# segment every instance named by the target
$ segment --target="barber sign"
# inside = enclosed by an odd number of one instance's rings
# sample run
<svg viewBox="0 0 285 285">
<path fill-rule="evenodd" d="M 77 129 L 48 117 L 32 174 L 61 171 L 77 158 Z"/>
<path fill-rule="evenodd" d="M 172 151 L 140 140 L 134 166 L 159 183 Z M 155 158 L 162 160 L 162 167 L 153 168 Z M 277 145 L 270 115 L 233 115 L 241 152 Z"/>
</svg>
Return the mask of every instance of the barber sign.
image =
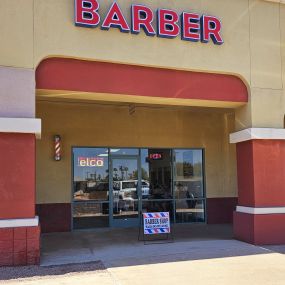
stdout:
<svg viewBox="0 0 285 285">
<path fill-rule="evenodd" d="M 169 212 L 159 212 L 155 213 L 143 213 L 144 227 L 144 234 L 146 235 L 165 234 L 169 234 L 170 232 L 170 223 Z"/>
<path fill-rule="evenodd" d="M 203 14 L 197 14 L 192 11 L 184 12 L 178 12 L 164 8 L 160 8 L 155 11 L 147 6 L 139 4 L 134 4 L 130 5 L 130 13 L 126 13 L 121 7 L 117 1 L 114 1 L 107 12 L 103 12 L 100 8 L 100 2 L 105 2 L 102 0 L 75 0 L 75 25 L 80 27 L 95 28 L 99 26 L 102 30 L 118 29 L 122 32 L 136 34 L 144 33 L 148 36 L 153 37 L 155 36 L 163 38 L 173 39 L 179 36 L 184 41 L 208 43 L 211 41 L 217 45 L 223 44 L 222 31 L 222 23 L 217 17 Z M 155 26 L 154 22 L 158 23 Z M 119 1 L 122 3 L 126 1 Z"/>
</svg>

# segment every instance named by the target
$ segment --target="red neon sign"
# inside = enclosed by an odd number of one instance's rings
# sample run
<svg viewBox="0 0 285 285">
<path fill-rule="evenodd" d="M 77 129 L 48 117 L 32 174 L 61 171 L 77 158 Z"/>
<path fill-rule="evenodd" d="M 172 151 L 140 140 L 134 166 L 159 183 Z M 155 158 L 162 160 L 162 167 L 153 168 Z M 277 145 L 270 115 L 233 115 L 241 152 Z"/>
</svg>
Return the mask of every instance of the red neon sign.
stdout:
<svg viewBox="0 0 285 285">
<path fill-rule="evenodd" d="M 162 160 L 163 158 L 162 154 L 160 153 L 152 153 L 154 154 L 150 154 L 149 157 L 151 160 Z"/>
<path fill-rule="evenodd" d="M 158 26 L 156 31 L 153 24 L 154 18 L 154 12 L 147 6 L 135 4 L 131 6 L 131 25 L 129 25 L 118 3 L 114 2 L 111 6 L 106 15 L 101 15 L 99 11 L 101 6 L 97 0 L 75 0 L 75 25 L 83 27 L 89 27 L 94 28 L 100 25 L 101 19 L 102 19 L 101 29 L 108 30 L 111 28 L 119 28 L 120 32 L 138 34 L 143 30 L 147 36 L 155 36 L 169 38 L 175 38 L 181 34 L 181 39 L 187 41 L 191 41 L 195 42 L 200 41 L 203 43 L 208 43 L 211 39 L 214 44 L 220 45 L 224 43 L 221 34 L 222 25 L 220 20 L 213 16 L 209 16 L 183 12 L 181 15 L 176 12 L 169 9 L 158 9 L 156 15 Z"/>
</svg>

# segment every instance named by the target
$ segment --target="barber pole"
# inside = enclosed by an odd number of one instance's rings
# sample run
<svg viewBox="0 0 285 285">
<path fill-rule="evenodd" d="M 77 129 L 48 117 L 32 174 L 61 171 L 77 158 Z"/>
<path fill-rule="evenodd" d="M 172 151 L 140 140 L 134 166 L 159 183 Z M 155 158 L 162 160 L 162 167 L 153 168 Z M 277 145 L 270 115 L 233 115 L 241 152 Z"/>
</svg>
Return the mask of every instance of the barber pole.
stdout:
<svg viewBox="0 0 285 285">
<path fill-rule="evenodd" d="M 55 158 L 54 156 L 55 161 L 60 161 L 61 159 L 61 137 L 59 135 L 55 135 L 54 140 L 55 154 Z"/>
</svg>

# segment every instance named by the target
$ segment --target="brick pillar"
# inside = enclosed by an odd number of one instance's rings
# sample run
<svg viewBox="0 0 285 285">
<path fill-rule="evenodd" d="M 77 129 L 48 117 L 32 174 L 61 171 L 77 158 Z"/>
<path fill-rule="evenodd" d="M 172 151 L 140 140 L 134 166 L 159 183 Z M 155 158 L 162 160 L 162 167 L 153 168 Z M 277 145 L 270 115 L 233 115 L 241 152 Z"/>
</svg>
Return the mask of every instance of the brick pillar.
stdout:
<svg viewBox="0 0 285 285">
<path fill-rule="evenodd" d="M 37 217 L 35 217 L 35 135 L 23 133 L 0 133 L 0 197 L 0 266 L 23 265 L 39 264 L 40 250 L 40 228 Z M 18 124 L 21 120 L 17 119 Z M 15 127 L 10 126 L 12 130 Z M 11 120 L 5 119 L 6 122 Z M 1 127 L 1 119 L 0 121 L 0 129 Z"/>
<path fill-rule="evenodd" d="M 236 143 L 237 155 L 238 191 L 238 205 L 234 215 L 234 234 L 237 239 L 253 244 L 260 245 L 285 244 L 285 130 L 271 129 L 248 129 L 231 135 L 231 142 Z"/>
<path fill-rule="evenodd" d="M 8 67 L 0 66 L 0 96 L 1 100 L 0 109 L 0 266 L 35 264 L 39 264 L 40 246 L 40 229 L 38 219 L 35 215 L 35 140 L 40 137 L 41 129 L 41 121 L 35 118 L 35 73 L 33 69 Z"/>
</svg>

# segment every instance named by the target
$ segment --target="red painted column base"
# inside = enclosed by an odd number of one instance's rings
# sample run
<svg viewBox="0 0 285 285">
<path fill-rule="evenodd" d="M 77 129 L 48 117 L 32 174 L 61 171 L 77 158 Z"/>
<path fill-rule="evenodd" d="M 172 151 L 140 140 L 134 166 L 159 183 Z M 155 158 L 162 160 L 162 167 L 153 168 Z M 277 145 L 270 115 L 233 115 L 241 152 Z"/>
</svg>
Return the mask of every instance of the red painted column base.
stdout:
<svg viewBox="0 0 285 285">
<path fill-rule="evenodd" d="M 11 266 L 38 265 L 40 262 L 40 226 L 36 226 L 34 227 L 28 227 L 6 228 L 0 228 L 0 266 Z"/>
<path fill-rule="evenodd" d="M 273 214 L 257 215 L 238 212 L 234 212 L 234 237 L 239 240 L 256 245 L 280 245 L 285 244 L 285 214 Z"/>
</svg>

